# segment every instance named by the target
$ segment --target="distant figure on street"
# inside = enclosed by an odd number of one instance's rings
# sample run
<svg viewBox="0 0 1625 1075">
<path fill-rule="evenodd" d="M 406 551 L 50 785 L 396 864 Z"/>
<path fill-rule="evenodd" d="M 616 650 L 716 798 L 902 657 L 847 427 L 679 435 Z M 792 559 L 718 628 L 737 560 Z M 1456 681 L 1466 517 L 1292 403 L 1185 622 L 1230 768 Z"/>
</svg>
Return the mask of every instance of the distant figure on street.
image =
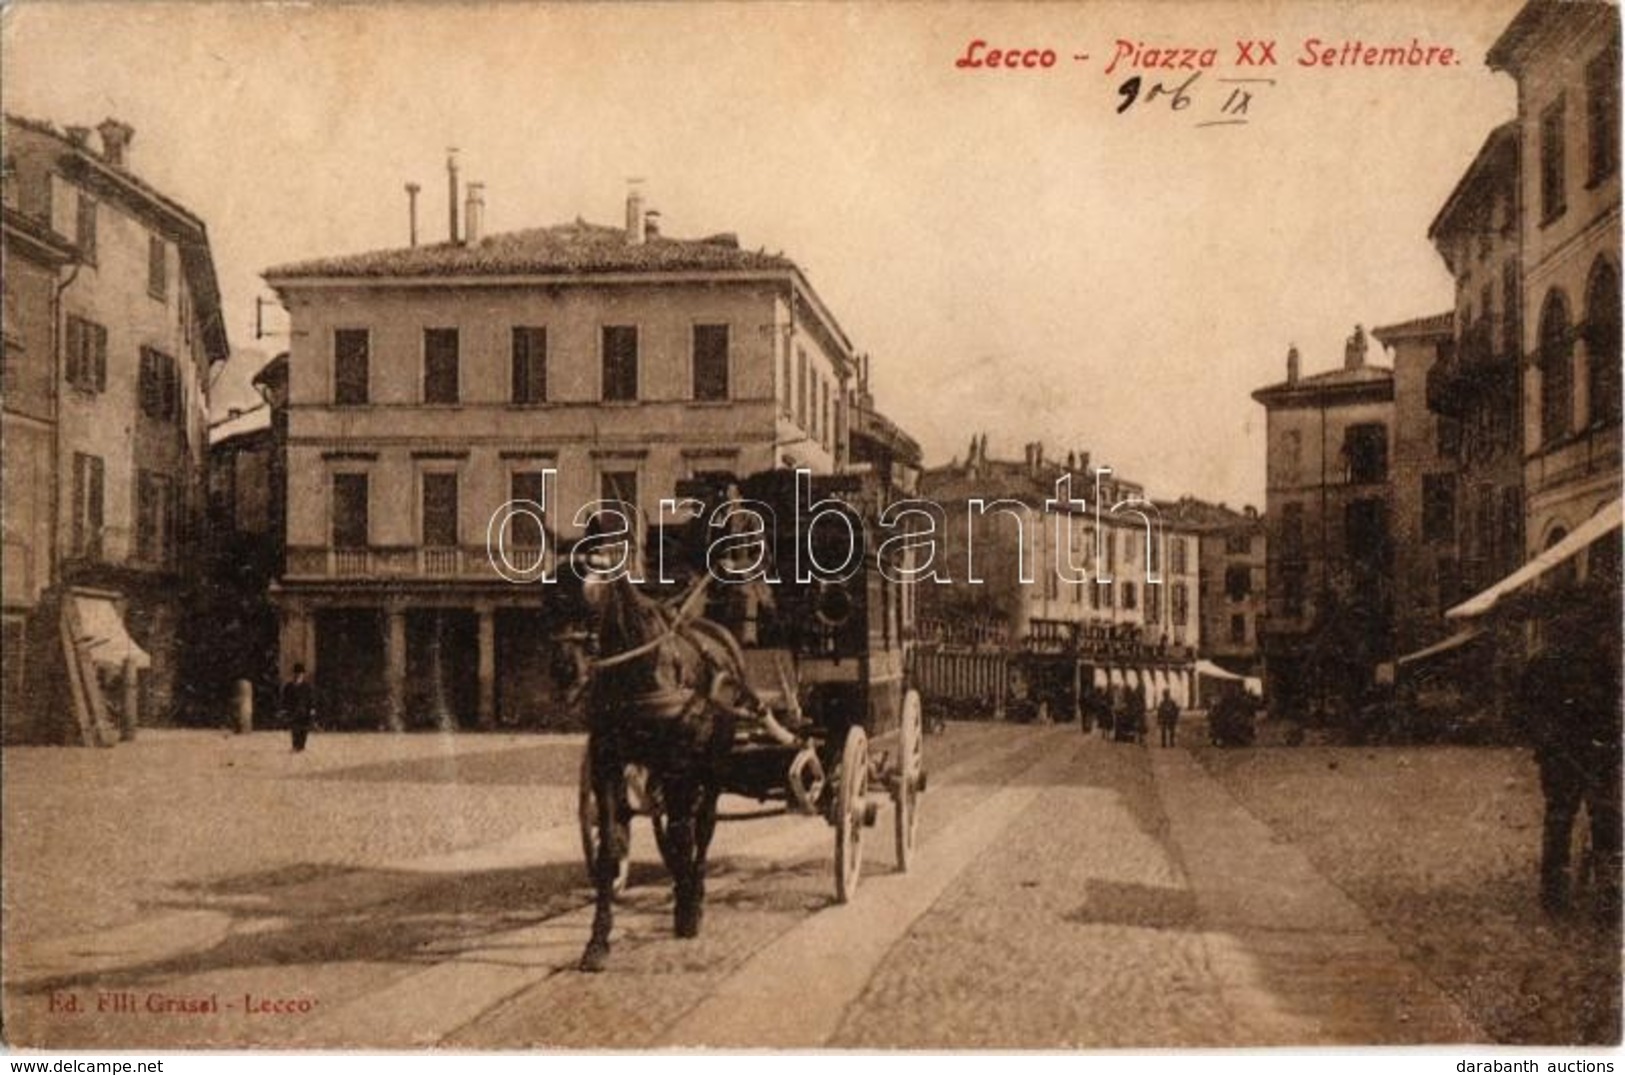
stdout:
<svg viewBox="0 0 1625 1075">
<path fill-rule="evenodd" d="M 1577 866 L 1579 882 L 1595 884 L 1594 910 L 1601 919 L 1617 923 L 1620 907 L 1621 867 L 1621 779 L 1620 644 L 1617 591 L 1590 586 L 1575 595 L 1561 594 L 1557 613 L 1542 624 L 1543 647 L 1527 662 L 1520 687 L 1521 715 L 1535 752 L 1545 804 L 1540 871 L 1540 899 L 1543 910 L 1556 916 L 1569 908 L 1572 893 L 1571 866 Z M 1570 864 L 1574 824 L 1582 803 L 1589 814 L 1590 850 L 1587 861 Z"/>
<path fill-rule="evenodd" d="M 1160 734 L 1160 745 L 1165 748 L 1177 746 L 1177 726 L 1180 715 L 1179 706 L 1172 700 L 1170 689 L 1164 689 L 1162 699 L 1157 708 L 1157 716 Z"/>
<path fill-rule="evenodd" d="M 304 752 L 309 733 L 315 721 L 315 701 L 312 686 L 306 679 L 306 669 L 303 663 L 295 663 L 293 670 L 293 679 L 282 685 L 279 708 L 291 731 L 293 753 Z"/>
</svg>

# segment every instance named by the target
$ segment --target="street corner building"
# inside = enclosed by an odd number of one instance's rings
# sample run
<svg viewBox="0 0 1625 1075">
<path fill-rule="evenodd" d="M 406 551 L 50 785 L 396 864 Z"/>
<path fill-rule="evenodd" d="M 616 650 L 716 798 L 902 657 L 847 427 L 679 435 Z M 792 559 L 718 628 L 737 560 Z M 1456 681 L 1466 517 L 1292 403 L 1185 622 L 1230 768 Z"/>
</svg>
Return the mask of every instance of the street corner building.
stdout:
<svg viewBox="0 0 1625 1075">
<path fill-rule="evenodd" d="M 208 372 L 229 353 L 205 222 L 139 177 L 132 154 L 135 131 L 111 117 L 97 127 L 65 127 L 7 114 L 5 118 L 4 195 L 4 730 L 6 741 L 111 743 L 140 724 L 169 723 L 190 709 L 187 641 L 205 626 L 188 613 L 200 582 L 192 553 L 201 533 Z"/>
<path fill-rule="evenodd" d="M 862 461 L 852 447 L 864 439 L 913 444 L 876 412 L 867 394 L 867 365 L 801 269 L 786 256 L 744 248 L 733 233 L 684 240 L 665 235 L 636 185 L 626 196 L 624 226 L 575 222 L 501 234 L 484 234 L 484 190 L 471 182 L 460 202 L 455 158 L 451 159 L 448 240 L 418 245 L 403 248 L 275 267 L 264 274 L 291 317 L 283 429 L 286 483 L 284 568 L 271 589 L 279 623 L 281 675 L 299 661 L 314 671 L 325 726 L 362 728 L 567 727 L 580 718 L 567 710 L 547 631 L 548 584 L 518 584 L 506 567 L 551 570 L 558 540 L 582 532 L 578 508 L 601 499 L 630 505 L 651 522 L 684 479 L 794 467 L 825 475 Z M 520 500 L 543 509 L 492 526 L 500 508 Z"/>
</svg>

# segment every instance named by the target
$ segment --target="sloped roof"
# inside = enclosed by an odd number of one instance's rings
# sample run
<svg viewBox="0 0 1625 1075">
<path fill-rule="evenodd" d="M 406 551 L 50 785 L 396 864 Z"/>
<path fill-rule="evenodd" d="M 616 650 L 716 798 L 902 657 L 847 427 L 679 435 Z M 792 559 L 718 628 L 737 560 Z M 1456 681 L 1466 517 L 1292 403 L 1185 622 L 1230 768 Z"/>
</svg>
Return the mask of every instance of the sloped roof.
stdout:
<svg viewBox="0 0 1625 1075">
<path fill-rule="evenodd" d="M 1390 399 L 1392 394 L 1393 374 L 1392 368 L 1368 364 L 1355 367 L 1343 367 L 1299 379 L 1295 382 L 1284 381 L 1258 389 L 1252 395 L 1255 400 L 1266 405 L 1308 400 L 1322 396 L 1339 397 L 1369 393 L 1380 394 L 1385 387 Z"/>
<path fill-rule="evenodd" d="M 1454 314 L 1451 310 L 1440 313 L 1416 318 L 1390 325 L 1377 327 L 1372 330 L 1372 335 L 1387 347 L 1391 341 L 1408 338 L 1423 337 L 1450 336 L 1454 331 Z"/>
<path fill-rule="evenodd" d="M 733 236 L 716 236 L 698 241 L 655 236 L 641 243 L 628 242 L 625 229 L 588 223 L 579 219 L 572 223 L 490 235 L 473 244 L 442 243 L 322 258 L 277 266 L 265 271 L 267 280 L 292 280 L 302 278 L 381 278 L 457 276 L 556 275 L 619 273 L 795 271 L 795 263 L 782 255 L 740 249 Z"/>
<path fill-rule="evenodd" d="M 1512 119 L 1498 126 L 1491 131 L 1430 225 L 1427 234 L 1431 240 L 1450 232 L 1488 228 L 1487 221 L 1471 219 L 1488 211 L 1479 190 L 1499 184 L 1514 195 L 1518 177 L 1519 140 L 1518 120 Z"/>
</svg>

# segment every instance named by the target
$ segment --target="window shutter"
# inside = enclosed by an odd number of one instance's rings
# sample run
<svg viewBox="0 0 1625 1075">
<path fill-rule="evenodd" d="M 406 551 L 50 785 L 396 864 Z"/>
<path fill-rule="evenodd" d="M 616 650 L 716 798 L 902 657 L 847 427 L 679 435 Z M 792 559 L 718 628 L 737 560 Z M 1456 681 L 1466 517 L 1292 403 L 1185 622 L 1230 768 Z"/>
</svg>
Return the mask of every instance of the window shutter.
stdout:
<svg viewBox="0 0 1625 1075">
<path fill-rule="evenodd" d="M 76 554 L 83 555 L 87 548 L 87 537 L 88 457 L 81 453 L 75 453 L 72 480 L 72 548 Z"/>
<path fill-rule="evenodd" d="M 94 328 L 95 352 L 95 387 L 98 392 L 106 392 L 106 365 L 107 333 L 105 327 L 96 324 Z"/>
<path fill-rule="evenodd" d="M 99 560 L 103 552 L 102 534 L 104 521 L 103 508 L 104 485 L 103 480 L 103 461 L 99 456 L 89 456 L 88 507 L 91 555 Z"/>
</svg>

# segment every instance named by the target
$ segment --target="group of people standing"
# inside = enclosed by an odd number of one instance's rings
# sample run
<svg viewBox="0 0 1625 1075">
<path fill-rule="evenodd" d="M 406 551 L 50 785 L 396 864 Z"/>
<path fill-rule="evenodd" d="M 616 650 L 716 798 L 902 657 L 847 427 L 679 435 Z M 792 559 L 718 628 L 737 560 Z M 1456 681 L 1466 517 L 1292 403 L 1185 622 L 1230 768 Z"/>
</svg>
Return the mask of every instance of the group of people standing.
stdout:
<svg viewBox="0 0 1625 1075">
<path fill-rule="evenodd" d="M 1102 736 L 1110 740 L 1143 742 L 1145 738 L 1148 709 L 1144 685 L 1131 687 L 1115 686 L 1103 691 L 1097 688 L 1086 688 L 1082 709 L 1081 728 L 1086 735 L 1097 728 Z M 1161 747 L 1177 746 L 1177 726 L 1182 711 L 1165 688 L 1156 711 Z"/>
</svg>

